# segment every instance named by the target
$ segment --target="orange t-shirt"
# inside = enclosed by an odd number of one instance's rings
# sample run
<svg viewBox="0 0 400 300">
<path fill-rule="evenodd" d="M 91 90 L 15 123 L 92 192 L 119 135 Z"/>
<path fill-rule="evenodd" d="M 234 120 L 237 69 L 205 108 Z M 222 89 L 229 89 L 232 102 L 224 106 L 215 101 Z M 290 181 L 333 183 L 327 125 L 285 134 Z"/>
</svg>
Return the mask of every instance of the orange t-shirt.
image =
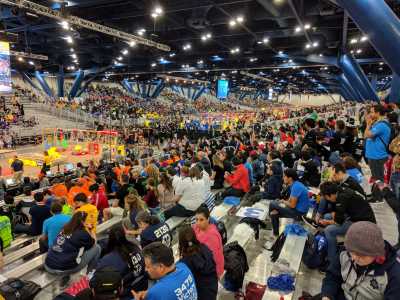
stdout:
<svg viewBox="0 0 400 300">
<path fill-rule="evenodd" d="M 84 189 L 82 187 L 78 186 L 74 186 L 69 190 L 67 198 L 68 203 L 70 206 L 74 206 L 74 198 L 77 194 L 81 193 L 85 193 L 86 194 Z"/>
<path fill-rule="evenodd" d="M 62 183 L 57 183 L 59 184 L 55 184 L 51 189 L 52 194 L 57 197 L 66 197 L 68 195 L 68 191 L 66 186 Z"/>
</svg>

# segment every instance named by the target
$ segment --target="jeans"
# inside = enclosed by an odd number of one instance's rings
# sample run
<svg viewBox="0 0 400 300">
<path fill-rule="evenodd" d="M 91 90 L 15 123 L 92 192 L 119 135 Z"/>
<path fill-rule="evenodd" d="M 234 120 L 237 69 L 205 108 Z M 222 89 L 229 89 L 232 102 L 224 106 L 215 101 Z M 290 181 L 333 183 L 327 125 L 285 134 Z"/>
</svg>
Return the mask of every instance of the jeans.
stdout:
<svg viewBox="0 0 400 300">
<path fill-rule="evenodd" d="M 222 198 L 224 199 L 225 197 L 232 196 L 241 198 L 241 197 L 245 195 L 245 192 L 241 190 L 235 189 L 232 187 L 228 187 L 222 194 Z"/>
<path fill-rule="evenodd" d="M 368 164 L 370 168 L 371 172 L 371 175 L 374 180 L 379 180 L 383 182 L 384 180 L 384 165 L 387 160 L 387 158 L 385 158 L 383 159 L 376 160 L 372 159 L 368 159 Z"/>
<path fill-rule="evenodd" d="M 179 204 L 176 204 L 175 206 L 165 211 L 164 214 L 166 220 L 174 216 L 181 217 L 190 217 L 194 215 L 194 211 L 188 210 L 183 206 Z"/>
<path fill-rule="evenodd" d="M 76 273 L 80 271 L 85 267 L 87 266 L 87 273 L 88 273 L 93 270 L 96 266 L 101 254 L 101 247 L 97 244 L 96 243 L 93 247 L 83 253 L 80 263 L 74 268 L 69 270 L 57 270 L 49 268 L 46 264 L 45 267 L 46 271 L 50 273 L 51 274 L 64 276 L 66 275 L 70 275 Z"/>
<path fill-rule="evenodd" d="M 350 221 L 345 221 L 344 223 L 340 225 L 338 224 L 334 224 L 330 225 L 325 228 L 324 232 L 327 242 L 328 249 L 327 252 L 328 252 L 327 257 L 329 261 L 330 262 L 334 261 L 336 257 L 337 253 L 337 236 L 344 236 L 351 225 L 353 223 Z"/>
<path fill-rule="evenodd" d="M 279 235 L 279 218 L 291 218 L 295 219 L 301 216 L 306 213 L 302 213 L 293 208 L 285 207 L 281 207 L 277 201 L 272 201 L 269 206 L 269 217 L 270 215 L 272 225 L 273 233 L 275 236 Z M 273 212 L 274 210 L 278 212 L 277 214 L 271 214 L 272 210 Z"/>
<path fill-rule="evenodd" d="M 325 199 L 323 198 L 321 198 L 320 203 L 319 203 L 317 212 L 320 217 L 321 218 L 325 220 L 332 220 L 333 217 L 331 213 L 333 212 L 333 208 L 331 203 Z"/>
<path fill-rule="evenodd" d="M 398 172 L 393 172 L 390 179 L 390 184 L 391 190 L 395 193 L 397 202 L 400 202 L 400 172 L 396 171 Z M 400 244 L 400 203 L 398 208 L 396 214 L 398 225 L 398 244 Z"/>
<path fill-rule="evenodd" d="M 26 234 L 31 236 L 35 234 L 32 233 L 31 226 L 32 225 L 24 224 L 16 224 L 14 229 L 14 233 L 17 234 Z"/>
</svg>

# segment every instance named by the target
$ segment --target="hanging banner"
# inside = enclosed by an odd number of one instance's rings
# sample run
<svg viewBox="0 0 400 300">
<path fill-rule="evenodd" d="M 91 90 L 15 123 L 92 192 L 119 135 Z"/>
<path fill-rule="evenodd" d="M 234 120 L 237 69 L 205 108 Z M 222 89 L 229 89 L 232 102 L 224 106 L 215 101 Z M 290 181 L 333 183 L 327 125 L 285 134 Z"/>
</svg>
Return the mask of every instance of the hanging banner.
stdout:
<svg viewBox="0 0 400 300">
<path fill-rule="evenodd" d="M 10 47 L 8 42 L 1 42 L 0 40 L 0 94 L 10 94 L 12 91 L 11 75 L 10 60 Z"/>
</svg>

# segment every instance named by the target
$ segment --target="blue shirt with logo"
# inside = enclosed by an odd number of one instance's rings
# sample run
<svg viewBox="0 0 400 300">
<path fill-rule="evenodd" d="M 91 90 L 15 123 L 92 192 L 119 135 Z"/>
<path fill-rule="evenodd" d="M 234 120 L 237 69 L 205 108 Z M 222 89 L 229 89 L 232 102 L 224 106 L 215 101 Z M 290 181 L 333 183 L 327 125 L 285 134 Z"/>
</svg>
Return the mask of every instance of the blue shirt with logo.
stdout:
<svg viewBox="0 0 400 300">
<path fill-rule="evenodd" d="M 295 209 L 300 212 L 303 213 L 309 212 L 308 211 L 310 204 L 310 203 L 308 195 L 308 191 L 306 187 L 300 182 L 299 181 L 295 181 L 292 185 L 290 190 L 291 192 L 289 197 L 293 197 L 297 198 L 297 203 Z"/>
<path fill-rule="evenodd" d="M 57 214 L 44 221 L 43 226 L 43 234 L 47 236 L 48 240 L 48 246 L 51 247 L 65 224 L 69 222 L 71 218 L 72 217 L 67 215 L 61 214 Z"/>
<path fill-rule="evenodd" d="M 163 277 L 154 284 L 148 291 L 146 298 L 146 300 L 198 300 L 197 291 L 194 278 L 191 272 L 188 267 L 184 263 L 178 262 L 176 265 L 176 269 L 172 272 Z"/>
<path fill-rule="evenodd" d="M 366 150 L 366 157 L 369 159 L 379 160 L 380 159 L 384 159 L 388 157 L 387 147 L 390 141 L 391 130 L 389 126 L 385 121 L 379 121 L 372 125 L 370 129 L 373 136 L 372 138 L 367 138 L 366 141 L 365 152 Z"/>
</svg>

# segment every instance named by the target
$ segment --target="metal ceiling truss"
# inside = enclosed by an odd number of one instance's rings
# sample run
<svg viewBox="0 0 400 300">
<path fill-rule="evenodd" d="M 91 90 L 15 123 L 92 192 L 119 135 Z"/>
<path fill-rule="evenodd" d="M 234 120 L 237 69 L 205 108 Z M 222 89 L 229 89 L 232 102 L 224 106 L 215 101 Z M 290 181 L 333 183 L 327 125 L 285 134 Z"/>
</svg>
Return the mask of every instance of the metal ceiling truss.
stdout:
<svg viewBox="0 0 400 300">
<path fill-rule="evenodd" d="M 13 56 L 28 58 L 32 59 L 41 60 L 47 61 L 48 60 L 48 56 L 39 54 L 35 54 L 23 52 L 21 52 L 10 50 L 10 54 Z"/>
<path fill-rule="evenodd" d="M 22 0 L 0 0 L 0 3 L 12 6 L 16 6 L 36 13 L 45 16 L 61 21 L 65 21 L 71 24 L 88 29 L 99 32 L 125 40 L 128 42 L 133 42 L 158 49 L 167 52 L 171 50 L 169 46 L 131 34 L 109 27 L 92 22 L 75 16 L 71 16 L 65 15 L 60 11 L 54 10 L 45 6 L 30 1 Z"/>
</svg>

